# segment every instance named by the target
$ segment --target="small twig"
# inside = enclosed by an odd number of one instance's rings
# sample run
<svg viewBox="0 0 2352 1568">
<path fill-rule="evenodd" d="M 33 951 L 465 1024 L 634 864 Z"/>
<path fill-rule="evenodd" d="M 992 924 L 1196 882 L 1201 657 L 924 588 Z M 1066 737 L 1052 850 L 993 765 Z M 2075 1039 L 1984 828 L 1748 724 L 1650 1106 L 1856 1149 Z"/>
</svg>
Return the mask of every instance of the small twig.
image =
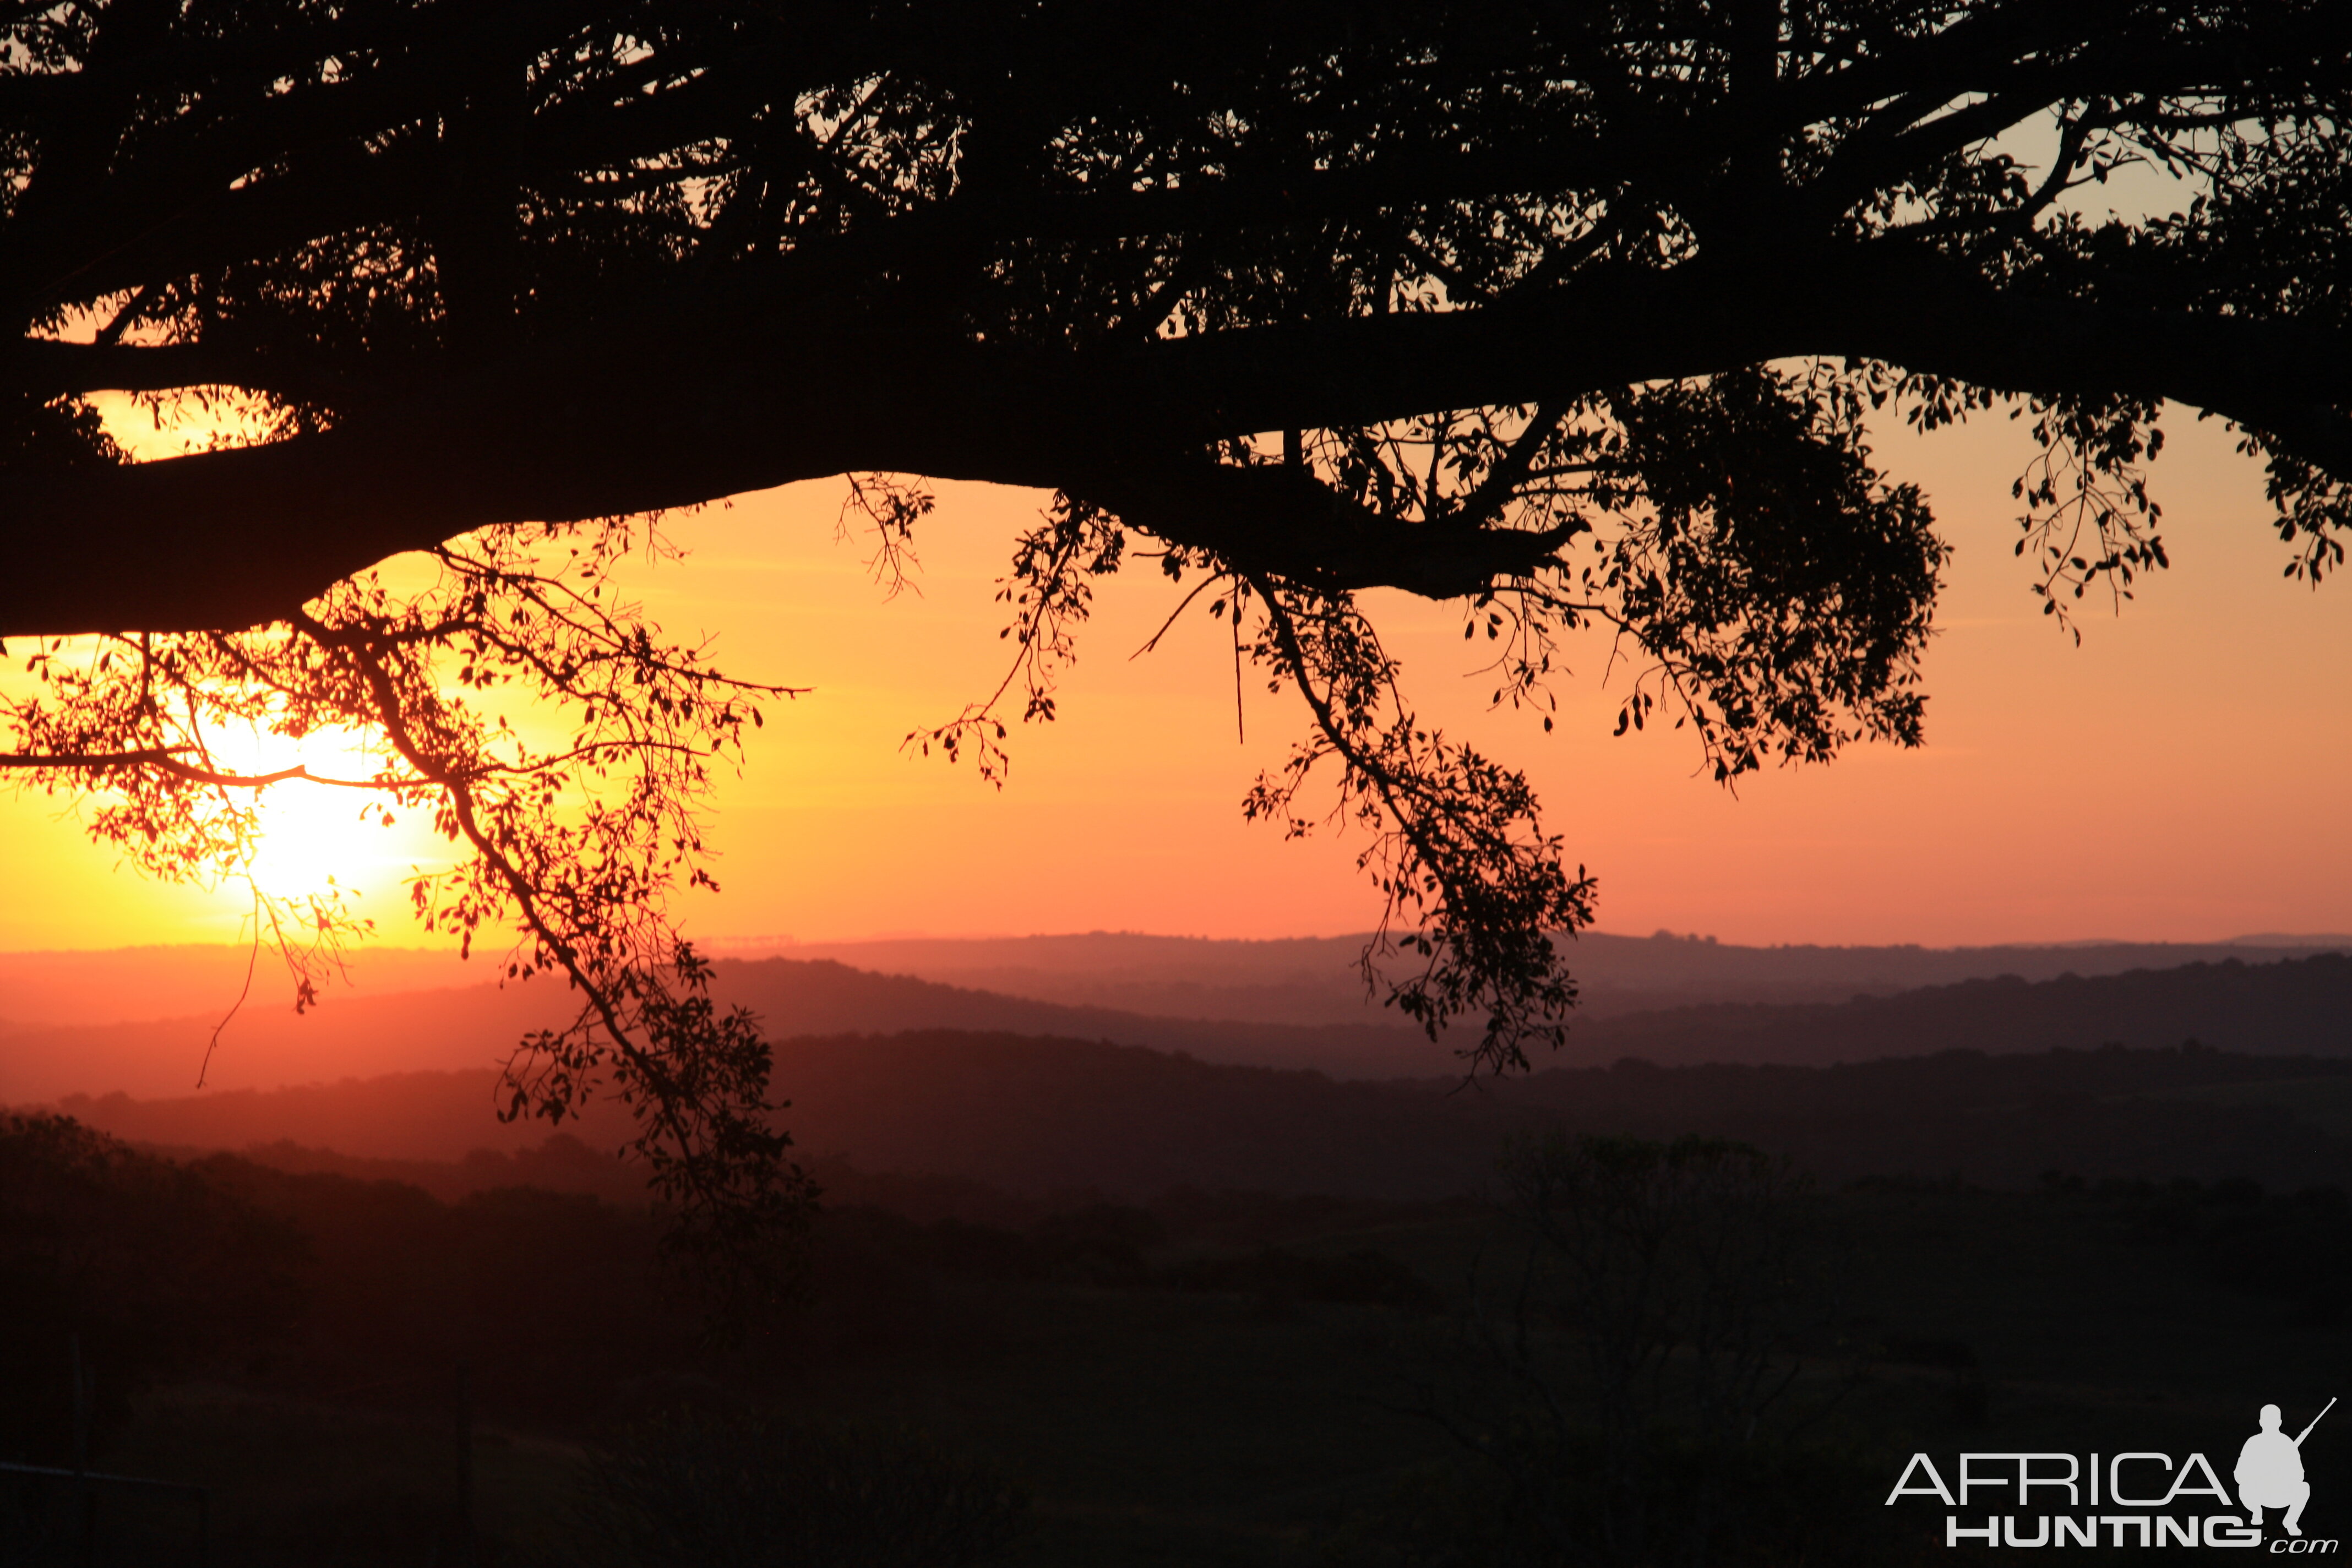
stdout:
<svg viewBox="0 0 2352 1568">
<path fill-rule="evenodd" d="M 1181 614 L 1203 591 L 1223 580 L 1221 575 L 1213 575 L 1206 578 L 1183 597 L 1151 637 L 1129 656 L 1129 662 L 1156 648 L 1158 644 Z"/>
<path fill-rule="evenodd" d="M 247 972 L 240 994 L 226 1014 L 214 1027 L 204 1056 L 195 1086 L 199 1090 L 205 1087 L 210 1062 L 221 1034 L 239 1012 L 249 995 L 256 970 L 260 943 L 261 910 L 261 896 L 258 884 L 248 878 L 248 885 L 254 895 L 254 907 L 251 944 L 249 949 Z"/>
<path fill-rule="evenodd" d="M 352 780 L 311 773 L 304 764 L 261 774 L 239 774 L 201 767 L 180 761 L 177 752 L 198 750 L 194 747 L 156 748 L 122 752 L 87 753 L 0 753 L 0 769 L 84 768 L 97 770 L 150 766 L 192 783 L 224 788 L 262 788 L 278 783 L 296 780 L 335 787 L 376 790 L 396 790 L 419 785 L 423 780 Z"/>
</svg>

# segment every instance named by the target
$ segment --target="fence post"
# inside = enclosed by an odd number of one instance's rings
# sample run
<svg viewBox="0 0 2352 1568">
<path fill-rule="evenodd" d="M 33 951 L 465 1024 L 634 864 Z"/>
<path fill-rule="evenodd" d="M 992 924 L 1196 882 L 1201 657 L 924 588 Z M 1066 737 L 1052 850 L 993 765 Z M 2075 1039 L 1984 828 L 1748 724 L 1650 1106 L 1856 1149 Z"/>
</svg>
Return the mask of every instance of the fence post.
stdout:
<svg viewBox="0 0 2352 1568">
<path fill-rule="evenodd" d="M 92 1373 L 84 1365 L 79 1334 L 69 1335 L 69 1374 L 71 1382 L 71 1430 L 74 1470 L 78 1479 L 88 1471 L 91 1415 Z M 95 1561 L 96 1491 L 85 1482 L 78 1488 L 77 1508 L 79 1525 L 76 1562 L 79 1568 L 91 1568 Z"/>
<path fill-rule="evenodd" d="M 474 1523 L 474 1482 L 472 1430 L 468 1363 L 461 1360 L 457 1365 L 455 1381 L 457 1458 L 457 1551 L 458 1563 L 469 1568 L 477 1562 Z"/>
</svg>

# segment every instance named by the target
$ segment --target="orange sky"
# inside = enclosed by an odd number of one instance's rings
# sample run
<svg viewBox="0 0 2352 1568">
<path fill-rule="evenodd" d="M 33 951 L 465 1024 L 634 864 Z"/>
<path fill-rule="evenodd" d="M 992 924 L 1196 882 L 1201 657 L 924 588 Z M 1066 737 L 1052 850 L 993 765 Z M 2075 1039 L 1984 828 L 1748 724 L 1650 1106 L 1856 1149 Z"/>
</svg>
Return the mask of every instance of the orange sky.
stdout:
<svg viewBox="0 0 2352 1568">
<path fill-rule="evenodd" d="M 1898 476 L 1922 480 L 1957 551 L 1928 663 L 1929 745 L 1916 752 L 1859 748 L 1833 765 L 1745 780 L 1736 799 L 1698 775 L 1693 745 L 1671 731 L 1612 740 L 1616 689 L 1601 687 L 1602 645 L 1580 646 L 1553 736 L 1523 717 L 1486 715 L 1455 610 L 1382 595 L 1372 605 L 1428 714 L 1533 773 L 1555 826 L 1600 877 L 1603 929 L 1699 931 L 1738 942 L 1974 943 L 2099 937 L 2195 940 L 2248 932 L 2352 931 L 2351 699 L 2338 675 L 2352 647 L 2352 586 L 2284 583 L 2256 470 L 2231 453 L 2221 428 L 2175 414 L 2156 474 L 2173 566 L 2118 619 L 2089 614 L 2079 650 L 2041 616 L 2013 542 L 2009 482 L 2027 454 L 2006 418 L 1929 438 L 1887 435 L 1879 453 Z M 741 776 L 722 786 L 714 826 L 724 891 L 684 905 L 688 930 L 706 937 L 1019 933 L 1104 928 L 1255 938 L 1360 930 L 1377 911 L 1344 837 L 1295 845 L 1241 821 L 1237 803 L 1258 769 L 1279 761 L 1302 716 L 1251 683 L 1245 745 L 1235 741 L 1230 643 L 1197 608 L 1151 655 L 1129 660 L 1173 602 L 1149 562 L 1104 584 L 1055 725 L 1016 733 L 1013 781 L 1000 795 L 961 767 L 900 755 L 899 738 L 991 689 L 1002 671 L 994 589 L 1013 533 L 1045 500 L 1029 492 L 947 485 L 919 543 L 921 590 L 887 604 L 863 569 L 864 543 L 834 541 L 841 485 L 826 481 L 743 498 L 670 523 L 691 558 L 655 569 L 641 585 L 649 608 L 671 631 L 708 631 L 730 671 L 816 689 L 771 714 Z M 242 898 L 142 883 L 36 795 L 0 799 L 0 947 L 16 950 L 235 938 Z M 317 870 L 330 858 L 379 903 L 387 942 L 415 942 L 396 898 L 397 872 L 426 847 L 409 836 L 345 833 L 339 801 L 298 808 L 284 859 Z"/>
</svg>

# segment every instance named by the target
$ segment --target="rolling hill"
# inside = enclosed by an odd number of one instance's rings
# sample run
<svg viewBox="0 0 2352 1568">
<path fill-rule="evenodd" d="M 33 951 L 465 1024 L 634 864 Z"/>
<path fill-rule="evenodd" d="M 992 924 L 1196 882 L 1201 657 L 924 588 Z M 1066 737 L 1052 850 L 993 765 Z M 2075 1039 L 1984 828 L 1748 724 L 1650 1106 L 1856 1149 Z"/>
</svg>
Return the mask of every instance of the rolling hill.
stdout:
<svg viewBox="0 0 2352 1568">
<path fill-rule="evenodd" d="M 1737 1065 L 1561 1068 L 1468 1089 L 1444 1079 L 1341 1083 L 1313 1072 L 1215 1064 L 1135 1047 L 1011 1035 L 923 1031 L 800 1038 L 779 1047 L 778 1078 L 793 1100 L 783 1120 L 806 1158 L 875 1172 L 940 1177 L 1040 1196 L 1093 1191 L 1133 1200 L 1182 1188 L 1429 1200 L 1478 1189 L 1507 1140 L 1554 1128 L 1666 1138 L 1692 1132 L 1738 1138 L 1787 1155 L 1831 1183 L 1871 1175 L 2021 1187 L 2053 1169 L 2098 1178 L 2251 1180 L 2277 1190 L 2352 1184 L 2352 1144 L 2300 1110 L 2309 1101 L 2339 1112 L 2352 1093 L 2352 1058 L 2253 1057 L 2200 1049 L 1950 1053 L 1828 1068 Z M 567 1127 L 580 1142 L 548 1147 L 546 1124 L 499 1126 L 491 1116 L 492 1073 L 478 1070 L 162 1100 L 69 1097 L 62 1110 L 133 1142 L 181 1149 L 262 1147 L 260 1159 L 298 1168 L 336 1168 L 303 1150 L 363 1159 L 477 1163 L 459 1184 L 538 1183 L 611 1193 L 611 1173 L 590 1170 L 587 1151 L 614 1147 L 622 1128 L 609 1107 Z"/>
<path fill-rule="evenodd" d="M 1556 1065 L 1602 1065 L 1628 1056 L 1668 1065 L 1721 1062 L 1823 1064 L 1965 1048 L 2001 1052 L 2093 1047 L 2110 1041 L 2155 1047 L 2194 1037 L 2206 1046 L 2254 1054 L 2352 1052 L 2352 957 L 2326 953 L 2261 964 L 2235 960 L 2084 978 L 1976 980 L 1825 1005 L 1716 1005 L 1579 1021 Z M 213 1090 L 258 1089 L 420 1070 L 476 1070 L 497 1066 L 524 1032 L 562 1019 L 568 994 L 543 979 L 524 984 L 335 996 L 306 1016 L 256 1005 L 238 1016 L 205 1064 L 215 1016 L 18 1031 L 0 1037 L 0 1102 L 119 1091 L 145 1100 L 187 1093 L 201 1066 Z M 938 1029 L 1111 1041 L 1221 1063 L 1316 1070 L 1335 1078 L 1370 1079 L 1445 1074 L 1454 1064 L 1447 1047 L 1397 1024 L 1293 1025 L 1172 1018 L 1048 1003 L 856 970 L 833 961 L 723 960 L 715 986 L 723 1001 L 752 1009 L 773 1038 Z"/>
</svg>

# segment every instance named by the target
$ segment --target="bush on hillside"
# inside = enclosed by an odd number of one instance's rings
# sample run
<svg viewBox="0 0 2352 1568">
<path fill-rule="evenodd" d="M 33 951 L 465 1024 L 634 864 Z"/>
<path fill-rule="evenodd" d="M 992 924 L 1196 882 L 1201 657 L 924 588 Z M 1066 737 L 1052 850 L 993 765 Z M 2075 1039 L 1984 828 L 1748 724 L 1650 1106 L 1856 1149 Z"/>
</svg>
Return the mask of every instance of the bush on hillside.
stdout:
<svg viewBox="0 0 2352 1568">
<path fill-rule="evenodd" d="M 986 1562 L 1016 1538 L 1025 1520 L 1026 1499 L 1008 1483 L 913 1434 L 796 1424 L 761 1415 L 684 1410 L 632 1427 L 611 1447 L 587 1460 L 581 1475 L 580 1522 L 598 1560 L 623 1568 L 957 1568 Z"/>
<path fill-rule="evenodd" d="M 68 1118 L 37 1114 L 0 1116 L 0 1458 L 52 1465 L 69 1459 L 72 1403 L 69 1345 L 77 1339 L 89 1380 L 93 1447 L 128 1417 L 131 1395 L 159 1378 L 180 1374 L 264 1345 L 294 1317 L 301 1300 L 296 1278 L 308 1252 L 296 1232 L 191 1169 L 142 1154 Z"/>
</svg>

